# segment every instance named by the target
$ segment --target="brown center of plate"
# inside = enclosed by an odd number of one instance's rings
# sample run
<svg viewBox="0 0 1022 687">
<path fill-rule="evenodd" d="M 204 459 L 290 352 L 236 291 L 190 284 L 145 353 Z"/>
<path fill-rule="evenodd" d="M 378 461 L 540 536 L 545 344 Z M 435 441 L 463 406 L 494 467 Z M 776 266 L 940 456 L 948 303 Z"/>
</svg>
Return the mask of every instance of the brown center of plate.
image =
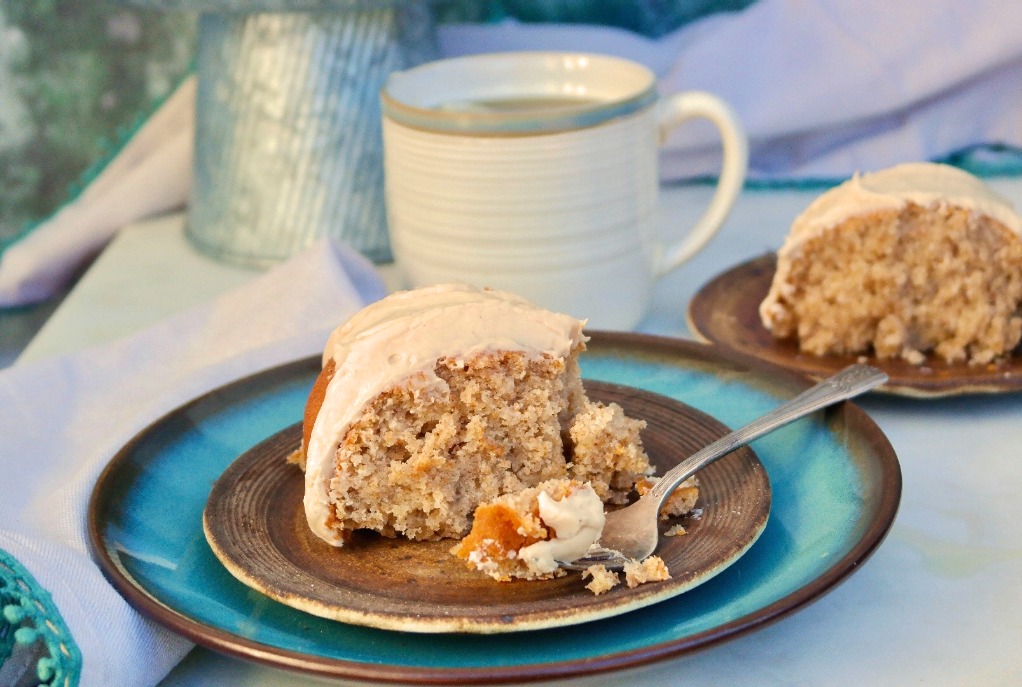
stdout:
<svg viewBox="0 0 1022 687">
<path fill-rule="evenodd" d="M 359 531 L 344 547 L 336 548 L 317 538 L 307 526 L 303 506 L 304 474 L 284 459 L 301 441 L 301 426 L 297 424 L 275 434 L 240 456 L 214 484 L 204 514 L 204 530 L 214 553 L 237 579 L 283 604 L 323 617 L 377 628 L 418 632 L 508 632 L 570 625 L 615 615 L 673 597 L 710 579 L 740 557 L 754 543 L 766 524 L 770 508 L 770 485 L 765 470 L 751 449 L 742 448 L 700 472 L 699 514 L 662 524 L 661 533 L 676 521 L 684 525 L 687 535 L 662 538 L 657 554 L 666 562 L 673 579 L 629 589 L 623 584 L 601 596 L 591 594 L 577 571 L 553 580 L 499 582 L 471 569 L 448 552 L 455 541 L 419 542 Z M 727 432 L 727 428 L 709 416 L 672 399 L 630 387 L 587 381 L 586 390 L 593 400 L 619 403 L 629 416 L 647 421 L 642 440 L 658 475 L 692 453 Z"/>
</svg>

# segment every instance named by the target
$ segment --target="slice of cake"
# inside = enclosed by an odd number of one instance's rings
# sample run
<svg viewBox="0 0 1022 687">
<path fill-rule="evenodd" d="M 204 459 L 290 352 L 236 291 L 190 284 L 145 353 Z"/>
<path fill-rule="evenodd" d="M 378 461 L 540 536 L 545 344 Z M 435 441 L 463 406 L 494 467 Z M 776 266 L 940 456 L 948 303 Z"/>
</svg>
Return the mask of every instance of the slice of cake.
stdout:
<svg viewBox="0 0 1022 687">
<path fill-rule="evenodd" d="M 764 326 L 779 338 L 796 337 L 801 350 L 815 355 L 873 353 L 879 358 L 900 358 L 919 365 L 930 352 L 949 362 L 987 363 L 1010 354 L 1022 337 L 1022 220 L 1009 204 L 972 175 L 944 164 L 913 163 L 855 177 L 820 196 L 796 219 L 778 257 L 777 272 L 759 312 Z"/>
<path fill-rule="evenodd" d="M 591 485 L 574 480 L 554 479 L 516 493 L 507 494 L 477 506 L 470 533 L 450 551 L 466 561 L 468 565 L 498 580 L 506 581 L 512 578 L 533 579 L 546 579 L 563 573 L 557 562 L 574 560 L 584 555 L 600 536 L 605 520 L 603 503 Z"/>
<path fill-rule="evenodd" d="M 323 355 L 323 369 L 310 394 L 305 411 L 302 446 L 290 459 L 305 470 L 304 510 L 312 532 L 339 547 L 359 528 L 419 540 L 461 537 L 468 532 L 476 505 L 559 478 L 588 482 L 602 501 L 620 502 L 651 469 L 638 435 L 644 423 L 626 417 L 619 406 L 598 404 L 587 398 L 580 379 L 578 356 L 586 347 L 582 321 L 539 308 L 514 294 L 454 284 L 396 293 L 364 309 L 332 333 Z"/>
</svg>

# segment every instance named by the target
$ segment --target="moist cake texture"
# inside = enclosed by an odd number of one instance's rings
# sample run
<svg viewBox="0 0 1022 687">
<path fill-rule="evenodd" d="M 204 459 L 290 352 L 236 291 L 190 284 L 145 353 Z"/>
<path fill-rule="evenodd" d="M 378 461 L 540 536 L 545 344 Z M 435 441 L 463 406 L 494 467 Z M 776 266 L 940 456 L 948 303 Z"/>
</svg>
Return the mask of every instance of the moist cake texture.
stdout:
<svg viewBox="0 0 1022 687">
<path fill-rule="evenodd" d="M 880 359 L 898 358 L 920 365 L 929 352 L 948 362 L 989 363 L 1010 354 L 1022 337 L 1022 222 L 1011 206 L 974 176 L 948 165 L 913 163 L 855 177 L 818 197 L 795 221 L 778 255 L 778 265 L 768 294 L 760 306 L 761 321 L 777 338 L 796 338 L 801 350 L 814 355 L 874 353 Z"/>
<path fill-rule="evenodd" d="M 586 483 L 602 502 L 624 502 L 636 481 L 652 472 L 638 434 L 644 423 L 626 417 L 619 406 L 588 400 L 580 378 L 578 355 L 585 349 L 584 321 L 542 309 L 511 293 L 448 284 L 393 294 L 361 311 L 332 333 L 323 355 L 323 369 L 310 394 L 305 413 L 302 447 L 290 458 L 305 470 L 305 514 L 312 532 L 332 545 L 341 546 L 358 529 L 421 540 L 462 537 L 468 532 L 476 505 L 559 478 Z"/>
</svg>

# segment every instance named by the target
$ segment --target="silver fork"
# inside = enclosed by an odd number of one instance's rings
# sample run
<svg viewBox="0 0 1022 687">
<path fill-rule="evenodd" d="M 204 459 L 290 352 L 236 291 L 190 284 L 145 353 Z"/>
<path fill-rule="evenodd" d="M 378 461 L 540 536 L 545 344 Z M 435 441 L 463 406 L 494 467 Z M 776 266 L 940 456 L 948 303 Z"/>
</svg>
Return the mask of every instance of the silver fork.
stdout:
<svg viewBox="0 0 1022 687">
<path fill-rule="evenodd" d="M 857 364 L 848 367 L 810 388 L 763 416 L 713 442 L 684 460 L 665 474 L 652 488 L 631 505 L 607 513 L 605 526 L 599 541 L 581 559 L 559 563 L 567 569 L 583 570 L 592 565 L 601 564 L 610 569 L 621 569 L 629 560 L 642 560 L 654 552 L 658 543 L 658 523 L 660 510 L 666 500 L 677 487 L 696 472 L 736 449 L 766 434 L 820 409 L 861 394 L 886 382 L 889 376 L 872 366 Z"/>
</svg>

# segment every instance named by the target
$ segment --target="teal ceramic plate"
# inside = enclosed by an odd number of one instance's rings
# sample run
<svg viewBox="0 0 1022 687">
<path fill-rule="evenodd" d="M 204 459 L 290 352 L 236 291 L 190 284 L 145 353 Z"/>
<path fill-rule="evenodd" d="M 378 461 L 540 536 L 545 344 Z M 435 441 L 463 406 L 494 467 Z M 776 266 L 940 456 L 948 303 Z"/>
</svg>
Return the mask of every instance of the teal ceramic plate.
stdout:
<svg viewBox="0 0 1022 687">
<path fill-rule="evenodd" d="M 237 581 L 213 554 L 202 532 L 202 513 L 213 484 L 238 455 L 299 419 L 317 368 L 313 361 L 302 361 L 241 380 L 204 396 L 158 420 L 129 443 L 113 459 L 96 484 L 89 509 L 90 540 L 96 560 L 112 583 L 139 611 L 204 646 L 247 659 L 311 674 L 386 682 L 469 684 L 585 675 L 657 661 L 729 639 L 788 615 L 819 597 L 855 571 L 881 543 L 895 517 L 901 493 L 900 469 L 889 441 L 858 406 L 847 403 L 798 422 L 752 444 L 770 479 L 772 502 L 769 522 L 754 545 L 726 570 L 686 593 L 621 615 L 587 623 L 583 632 L 548 629 L 497 635 L 405 633 L 346 624 L 317 617 L 283 605 Z M 781 368 L 699 344 L 644 335 L 595 332 L 583 360 L 584 377 L 644 389 L 682 401 L 734 428 L 807 387 L 808 381 Z"/>
</svg>

